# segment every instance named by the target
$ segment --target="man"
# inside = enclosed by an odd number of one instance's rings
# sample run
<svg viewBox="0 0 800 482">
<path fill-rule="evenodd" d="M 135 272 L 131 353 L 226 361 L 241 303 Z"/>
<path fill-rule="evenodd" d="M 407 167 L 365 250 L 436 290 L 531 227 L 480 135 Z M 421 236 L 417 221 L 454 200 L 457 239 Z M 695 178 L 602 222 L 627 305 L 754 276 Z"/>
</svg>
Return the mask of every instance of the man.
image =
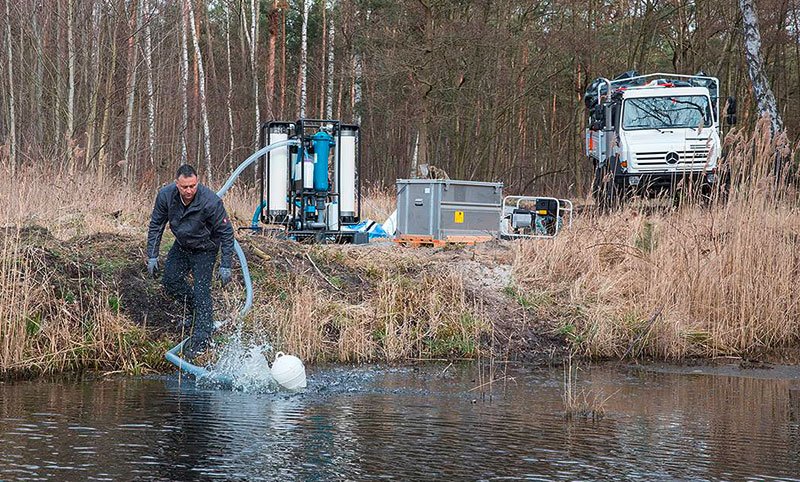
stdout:
<svg viewBox="0 0 800 482">
<path fill-rule="evenodd" d="M 159 249 L 165 225 L 168 221 L 176 240 L 167 256 L 162 283 L 171 296 L 188 303 L 193 307 L 193 328 L 190 341 L 184 346 L 184 356 L 190 360 L 205 349 L 214 327 L 211 291 L 212 273 L 217 254 L 221 247 L 219 275 L 224 287 L 230 280 L 234 237 L 233 229 L 221 199 L 210 189 L 199 183 L 195 169 L 188 165 L 183 165 L 177 170 L 175 183 L 162 188 L 157 195 L 149 226 L 147 245 L 147 269 L 150 276 L 157 276 Z M 192 287 L 185 279 L 190 270 L 194 279 Z"/>
</svg>

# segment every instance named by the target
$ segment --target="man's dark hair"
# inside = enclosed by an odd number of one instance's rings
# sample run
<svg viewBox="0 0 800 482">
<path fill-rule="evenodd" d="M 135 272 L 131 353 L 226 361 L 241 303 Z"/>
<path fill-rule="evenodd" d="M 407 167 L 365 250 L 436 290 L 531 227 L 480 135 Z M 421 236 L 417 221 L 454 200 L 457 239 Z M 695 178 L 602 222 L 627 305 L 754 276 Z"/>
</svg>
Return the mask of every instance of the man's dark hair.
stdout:
<svg viewBox="0 0 800 482">
<path fill-rule="evenodd" d="M 197 172 L 191 165 L 187 164 L 182 164 L 178 169 L 176 173 L 176 179 L 183 177 L 188 177 L 197 176 Z"/>
</svg>

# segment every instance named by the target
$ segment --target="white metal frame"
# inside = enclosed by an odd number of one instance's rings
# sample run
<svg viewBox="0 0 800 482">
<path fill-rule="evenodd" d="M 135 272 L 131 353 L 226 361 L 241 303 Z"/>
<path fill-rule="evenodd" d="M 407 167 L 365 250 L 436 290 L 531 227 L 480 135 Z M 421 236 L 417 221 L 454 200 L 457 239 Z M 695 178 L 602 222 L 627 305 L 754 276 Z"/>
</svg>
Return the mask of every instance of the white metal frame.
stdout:
<svg viewBox="0 0 800 482">
<path fill-rule="evenodd" d="M 503 202 L 499 230 L 499 234 L 501 238 L 528 238 L 549 239 L 557 236 L 561 228 L 557 220 L 566 217 L 565 225 L 571 228 L 573 215 L 573 204 L 570 200 L 544 196 L 515 196 L 511 195 L 504 197 Z M 530 234 L 522 234 L 510 232 L 511 222 L 511 216 L 514 209 L 519 209 L 522 202 L 532 202 L 534 203 L 538 200 L 553 200 L 557 202 L 556 221 L 556 229 L 552 235 Z M 532 231 L 535 232 L 535 212 L 532 221 Z M 506 208 L 512 208 L 508 213 Z"/>
</svg>

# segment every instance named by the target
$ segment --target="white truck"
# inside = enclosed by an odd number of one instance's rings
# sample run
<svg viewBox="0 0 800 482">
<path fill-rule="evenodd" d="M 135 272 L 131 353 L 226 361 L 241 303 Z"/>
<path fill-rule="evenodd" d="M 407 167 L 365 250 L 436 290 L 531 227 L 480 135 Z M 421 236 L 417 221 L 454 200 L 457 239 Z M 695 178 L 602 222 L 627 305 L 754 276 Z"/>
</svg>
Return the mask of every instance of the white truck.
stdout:
<svg viewBox="0 0 800 482">
<path fill-rule="evenodd" d="M 599 78 L 590 85 L 583 100 L 589 112 L 586 134 L 586 153 L 594 168 L 593 195 L 597 204 L 602 207 L 613 206 L 631 193 L 652 194 L 674 190 L 692 183 L 706 193 L 718 181 L 717 164 L 721 154 L 721 128 L 719 116 L 719 82 L 717 78 L 703 75 L 687 75 L 659 73 L 639 75 L 632 71 L 611 80 Z M 736 123 L 735 100 L 729 97 L 726 115 L 729 124 Z"/>
</svg>

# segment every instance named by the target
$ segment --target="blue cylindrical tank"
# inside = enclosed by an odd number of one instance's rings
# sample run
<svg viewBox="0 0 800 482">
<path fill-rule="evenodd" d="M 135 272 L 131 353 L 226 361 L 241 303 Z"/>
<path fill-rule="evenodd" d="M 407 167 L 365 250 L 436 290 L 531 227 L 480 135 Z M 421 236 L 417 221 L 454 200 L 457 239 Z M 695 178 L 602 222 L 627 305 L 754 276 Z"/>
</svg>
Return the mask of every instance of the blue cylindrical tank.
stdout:
<svg viewBox="0 0 800 482">
<path fill-rule="evenodd" d="M 316 155 L 314 170 L 314 190 L 320 192 L 324 192 L 329 190 L 328 173 L 328 161 L 331 146 L 334 144 L 334 140 L 327 132 L 319 131 L 312 137 L 314 148 L 315 157 Z"/>
</svg>

